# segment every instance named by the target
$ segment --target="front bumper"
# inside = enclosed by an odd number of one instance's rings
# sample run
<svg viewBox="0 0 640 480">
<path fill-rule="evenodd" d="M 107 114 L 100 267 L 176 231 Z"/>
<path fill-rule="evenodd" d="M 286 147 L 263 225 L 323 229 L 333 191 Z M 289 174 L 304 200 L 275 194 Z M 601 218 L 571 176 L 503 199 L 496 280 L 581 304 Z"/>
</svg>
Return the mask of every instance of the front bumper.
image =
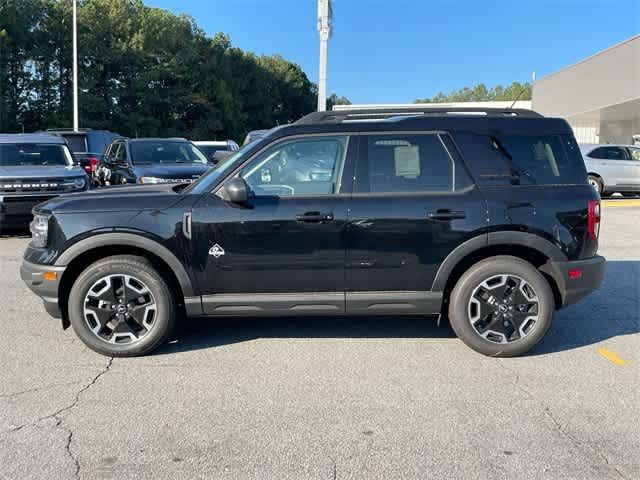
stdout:
<svg viewBox="0 0 640 480">
<path fill-rule="evenodd" d="M 27 195 L 21 196 L 4 196 L 0 194 L 0 227 L 23 228 L 28 227 L 32 217 L 32 211 L 33 207 L 41 203 L 56 197 L 58 195 L 47 195 L 31 196 Z"/>
<path fill-rule="evenodd" d="M 561 304 L 558 308 L 562 308 L 577 302 L 598 288 L 602 282 L 604 277 L 606 266 L 606 261 L 604 257 L 598 255 L 590 259 L 584 260 L 560 262 L 556 261 L 549 261 L 539 269 L 553 277 L 558 287 L 561 299 Z M 569 271 L 581 271 L 581 276 L 574 278 L 569 278 Z"/>
<path fill-rule="evenodd" d="M 59 282 L 66 267 L 60 267 L 36 264 L 23 260 L 20 270 L 21 278 L 31 290 L 43 300 L 45 309 L 50 315 L 56 318 L 61 318 L 61 312 L 58 298 Z M 56 280 L 45 280 L 44 276 L 45 272 L 56 272 Z"/>
</svg>

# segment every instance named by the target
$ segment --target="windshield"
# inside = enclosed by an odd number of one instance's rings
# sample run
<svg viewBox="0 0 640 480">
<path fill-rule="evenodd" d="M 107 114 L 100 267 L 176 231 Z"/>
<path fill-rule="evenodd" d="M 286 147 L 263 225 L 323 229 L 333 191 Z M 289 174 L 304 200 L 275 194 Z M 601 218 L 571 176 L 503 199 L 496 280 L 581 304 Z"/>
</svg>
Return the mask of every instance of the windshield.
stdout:
<svg viewBox="0 0 640 480">
<path fill-rule="evenodd" d="M 249 150 L 253 148 L 261 139 L 257 139 L 241 148 L 236 152 L 226 158 L 218 164 L 217 168 L 211 169 L 201 176 L 184 190 L 185 193 L 203 193 L 210 190 L 218 181 L 218 180 L 226 175 L 236 163 L 236 160 L 243 155 Z"/>
<path fill-rule="evenodd" d="M 173 164 L 177 163 L 200 164 L 204 164 L 208 163 L 206 157 L 199 149 L 189 142 L 161 141 L 139 141 L 130 143 L 130 148 L 132 159 L 132 163 L 140 165 L 145 164 Z"/>
<path fill-rule="evenodd" d="M 73 166 L 73 159 L 68 149 L 65 145 L 57 144 L 29 144 L 0 144 L 0 166 Z"/>
</svg>

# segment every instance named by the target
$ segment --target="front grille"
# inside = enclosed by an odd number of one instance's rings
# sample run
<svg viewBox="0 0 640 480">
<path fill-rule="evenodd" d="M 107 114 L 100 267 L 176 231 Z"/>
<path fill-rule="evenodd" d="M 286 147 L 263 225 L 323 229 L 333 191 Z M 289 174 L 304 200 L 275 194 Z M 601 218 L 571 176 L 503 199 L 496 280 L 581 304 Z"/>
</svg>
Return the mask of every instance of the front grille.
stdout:
<svg viewBox="0 0 640 480">
<path fill-rule="evenodd" d="M 73 180 L 65 179 L 0 179 L 0 192 L 3 193 L 61 193 L 70 192 L 76 190 Z"/>
<path fill-rule="evenodd" d="M 33 203 L 42 203 L 56 197 L 54 196 L 43 196 L 31 195 L 27 197 L 4 197 L 3 203 L 22 203 L 26 201 Z"/>
</svg>

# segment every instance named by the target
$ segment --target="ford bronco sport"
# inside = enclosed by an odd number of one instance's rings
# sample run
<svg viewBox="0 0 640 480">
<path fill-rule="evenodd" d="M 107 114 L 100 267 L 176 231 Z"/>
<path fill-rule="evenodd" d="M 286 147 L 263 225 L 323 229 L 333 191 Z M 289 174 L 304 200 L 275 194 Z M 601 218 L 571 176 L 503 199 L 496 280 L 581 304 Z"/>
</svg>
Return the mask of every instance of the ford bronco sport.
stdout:
<svg viewBox="0 0 640 480">
<path fill-rule="evenodd" d="M 93 191 L 52 200 L 34 209 L 33 238 L 24 255 L 21 277 L 43 300 L 47 311 L 69 325 L 90 348 L 109 356 L 145 355 L 166 341 L 179 318 L 211 316 L 433 314 L 448 318 L 456 334 L 471 348 L 488 356 L 519 356 L 539 343 L 549 328 L 554 310 L 573 304 L 600 285 L 606 262 L 597 254 L 601 199 L 589 184 L 580 152 L 568 123 L 526 110 L 410 110 L 359 110 L 313 113 L 244 147 L 219 169 L 212 170 L 190 185 L 156 185 Z"/>
<path fill-rule="evenodd" d="M 32 219 L 32 210 L 35 205 L 63 194 L 87 190 L 90 186 L 90 179 L 81 167 L 76 165 L 73 157 L 66 143 L 61 137 L 50 134 L 1 134 L 0 139 L 0 231 L 4 228 L 26 228 Z"/>
</svg>

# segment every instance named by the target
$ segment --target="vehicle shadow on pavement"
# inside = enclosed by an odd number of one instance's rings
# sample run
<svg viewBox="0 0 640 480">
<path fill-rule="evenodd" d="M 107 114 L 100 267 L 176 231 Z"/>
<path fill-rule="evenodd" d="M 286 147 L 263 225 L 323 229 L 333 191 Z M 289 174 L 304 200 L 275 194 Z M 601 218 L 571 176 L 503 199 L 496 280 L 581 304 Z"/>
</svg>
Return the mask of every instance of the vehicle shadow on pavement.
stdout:
<svg viewBox="0 0 640 480">
<path fill-rule="evenodd" d="M 27 238 L 31 236 L 30 229 L 26 227 L 24 228 L 6 228 L 0 229 L 0 238 Z"/>
<path fill-rule="evenodd" d="M 578 348 L 599 343 L 612 338 L 640 333 L 640 261 L 614 261 L 607 261 L 605 277 L 599 289 L 578 303 L 556 313 L 552 325 L 542 342 L 530 352 L 530 355 L 539 355 Z"/>
<path fill-rule="evenodd" d="M 436 316 L 402 316 L 312 317 L 290 316 L 288 317 L 252 317 L 187 319 L 179 325 L 169 343 L 158 349 L 153 355 L 173 354 L 177 352 L 203 349 L 264 338 L 388 338 L 439 338 L 447 339 L 456 338 L 447 321 L 443 321 L 438 327 Z"/>
<path fill-rule="evenodd" d="M 221 346 L 263 338 L 405 338 L 451 339 L 456 337 L 446 319 L 437 325 L 437 317 L 409 316 L 306 317 L 284 317 L 187 319 L 178 326 L 171 341 L 156 351 L 155 355 L 162 355 Z M 534 356 L 574 349 L 598 343 L 614 337 L 640 333 L 640 261 L 608 261 L 604 282 L 600 289 L 578 303 L 556 313 L 551 328 L 542 342 L 528 354 Z"/>
</svg>

